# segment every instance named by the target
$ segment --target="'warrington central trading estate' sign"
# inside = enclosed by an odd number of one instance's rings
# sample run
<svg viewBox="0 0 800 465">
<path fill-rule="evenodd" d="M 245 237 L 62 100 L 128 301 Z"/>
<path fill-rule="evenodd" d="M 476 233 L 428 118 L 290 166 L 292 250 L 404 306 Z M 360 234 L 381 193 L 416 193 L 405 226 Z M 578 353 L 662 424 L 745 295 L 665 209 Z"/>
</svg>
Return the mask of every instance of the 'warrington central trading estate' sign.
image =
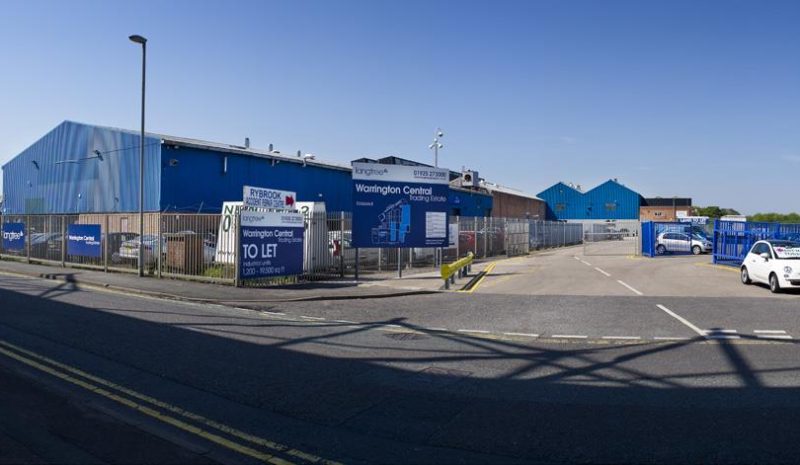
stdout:
<svg viewBox="0 0 800 465">
<path fill-rule="evenodd" d="M 448 212 L 449 170 L 440 168 L 364 163 L 352 163 L 353 202 L 352 246 L 363 248 L 386 247 L 448 247 Z"/>
</svg>

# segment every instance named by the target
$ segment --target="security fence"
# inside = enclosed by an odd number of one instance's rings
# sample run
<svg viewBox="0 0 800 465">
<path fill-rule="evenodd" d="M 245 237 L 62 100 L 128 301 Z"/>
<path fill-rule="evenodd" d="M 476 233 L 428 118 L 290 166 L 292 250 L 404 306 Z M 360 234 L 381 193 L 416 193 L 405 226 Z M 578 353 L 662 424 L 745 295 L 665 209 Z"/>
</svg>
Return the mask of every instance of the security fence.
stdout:
<svg viewBox="0 0 800 465">
<path fill-rule="evenodd" d="M 725 265 L 739 266 L 742 262 L 756 241 L 769 239 L 786 240 L 800 242 L 800 224 L 792 223 L 772 223 L 716 220 L 714 225 L 712 259 L 713 263 Z"/>
<path fill-rule="evenodd" d="M 149 276 L 188 279 L 227 283 L 235 283 L 236 271 L 238 222 L 236 214 L 191 214 L 162 212 L 145 214 L 140 234 L 139 214 L 17 215 L 2 216 L 4 238 L 0 245 L 0 257 L 59 266 L 74 266 L 113 272 L 137 272 L 141 251 L 144 273 Z M 317 212 L 305 214 L 302 275 L 286 279 L 257 281 L 250 285 L 301 280 L 321 280 L 380 274 L 394 274 L 408 270 L 432 270 L 440 263 L 453 261 L 471 252 L 478 259 L 504 255 L 511 256 L 528 254 L 530 250 L 580 244 L 582 224 L 484 217 L 451 217 L 450 222 L 450 247 L 442 249 L 430 248 L 391 248 L 357 249 L 352 246 L 352 215 L 348 212 Z"/>
</svg>

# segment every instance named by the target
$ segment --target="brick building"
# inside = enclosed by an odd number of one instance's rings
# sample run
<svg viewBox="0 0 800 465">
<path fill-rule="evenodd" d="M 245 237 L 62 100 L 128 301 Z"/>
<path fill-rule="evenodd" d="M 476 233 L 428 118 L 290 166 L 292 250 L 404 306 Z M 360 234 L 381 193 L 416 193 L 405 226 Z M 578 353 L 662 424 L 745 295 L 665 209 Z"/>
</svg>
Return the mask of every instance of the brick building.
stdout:
<svg viewBox="0 0 800 465">
<path fill-rule="evenodd" d="M 640 208 L 640 221 L 678 221 L 679 215 L 690 216 L 692 208 L 692 198 L 680 198 L 676 197 L 670 198 L 665 198 L 657 197 L 655 198 L 645 198 Z"/>
</svg>

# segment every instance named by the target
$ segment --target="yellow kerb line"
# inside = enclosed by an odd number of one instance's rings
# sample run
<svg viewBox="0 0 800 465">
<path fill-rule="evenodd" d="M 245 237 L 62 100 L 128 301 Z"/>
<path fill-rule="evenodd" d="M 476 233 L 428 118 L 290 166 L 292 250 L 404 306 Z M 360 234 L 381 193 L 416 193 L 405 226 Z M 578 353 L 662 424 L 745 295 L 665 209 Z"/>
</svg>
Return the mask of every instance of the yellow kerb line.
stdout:
<svg viewBox="0 0 800 465">
<path fill-rule="evenodd" d="M 471 294 L 477 289 L 482 282 L 496 266 L 496 262 L 491 262 L 483 272 L 483 274 L 479 280 L 468 290 L 460 290 L 456 292 L 458 292 Z"/>
<path fill-rule="evenodd" d="M 0 345 L 52 365 L 68 372 L 81 376 L 98 384 L 121 392 L 127 395 L 222 432 L 254 444 L 268 448 L 306 461 L 328 465 L 342 465 L 337 462 L 327 460 L 244 432 L 137 392 L 125 387 L 98 377 L 9 343 L 0 339 Z M 178 419 L 164 415 L 148 407 L 116 395 L 104 389 L 68 375 L 0 347 L 0 353 L 40 370 L 141 412 L 156 419 L 235 451 L 275 465 L 289 465 L 293 463 L 252 449 L 186 423 Z"/>
</svg>

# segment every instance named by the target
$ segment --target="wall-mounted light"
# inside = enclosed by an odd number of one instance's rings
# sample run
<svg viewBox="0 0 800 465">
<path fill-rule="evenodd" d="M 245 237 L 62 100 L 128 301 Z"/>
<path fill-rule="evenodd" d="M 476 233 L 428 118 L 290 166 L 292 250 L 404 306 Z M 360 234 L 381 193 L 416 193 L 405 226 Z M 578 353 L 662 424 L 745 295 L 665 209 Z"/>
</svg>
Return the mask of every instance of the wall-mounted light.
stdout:
<svg viewBox="0 0 800 465">
<path fill-rule="evenodd" d="M 40 167 L 37 161 L 33 160 L 31 162 L 35 167 L 38 171 L 40 168 Z"/>
</svg>

